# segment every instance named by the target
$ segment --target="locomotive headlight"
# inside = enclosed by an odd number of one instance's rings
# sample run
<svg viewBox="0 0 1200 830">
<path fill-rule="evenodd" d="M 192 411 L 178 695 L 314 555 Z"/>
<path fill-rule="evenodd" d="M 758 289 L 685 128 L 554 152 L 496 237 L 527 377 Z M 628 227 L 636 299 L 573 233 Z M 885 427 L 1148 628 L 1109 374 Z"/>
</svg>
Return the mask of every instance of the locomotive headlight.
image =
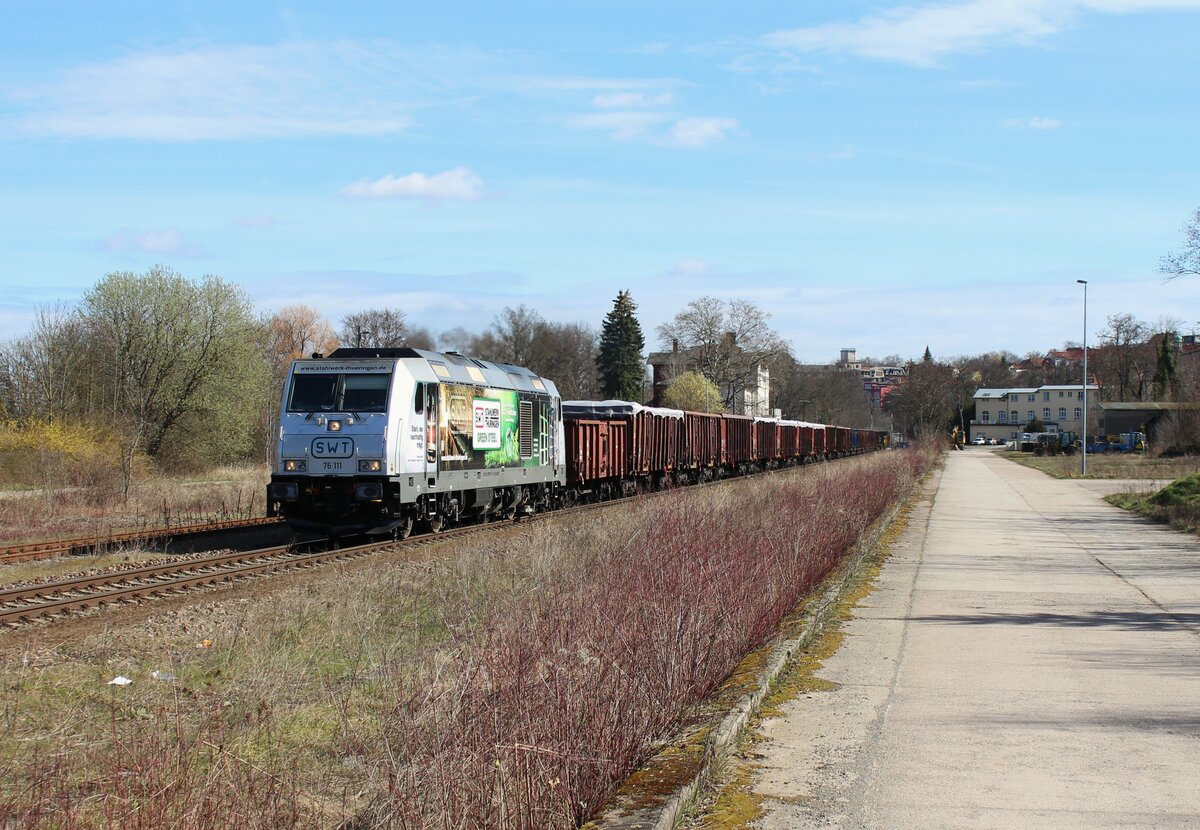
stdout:
<svg viewBox="0 0 1200 830">
<path fill-rule="evenodd" d="M 270 487 L 272 497 L 282 501 L 294 501 L 298 499 L 299 495 L 299 488 L 297 483 L 293 482 L 273 482 Z"/>
<path fill-rule="evenodd" d="M 368 460 L 364 459 L 358 461 L 358 472 L 378 472 L 382 470 L 382 462 L 378 459 L 372 459 Z"/>
<path fill-rule="evenodd" d="M 380 501 L 383 497 L 383 487 L 382 483 L 375 482 L 371 483 L 360 483 L 355 486 L 355 499 L 362 501 Z"/>
<path fill-rule="evenodd" d="M 305 472 L 306 470 L 307 464 L 305 459 L 285 459 L 283 463 L 285 472 Z"/>
<path fill-rule="evenodd" d="M 333 432 L 340 432 L 342 428 L 342 422 L 339 420 L 331 420 L 327 422 L 327 427 L 328 431 Z"/>
</svg>

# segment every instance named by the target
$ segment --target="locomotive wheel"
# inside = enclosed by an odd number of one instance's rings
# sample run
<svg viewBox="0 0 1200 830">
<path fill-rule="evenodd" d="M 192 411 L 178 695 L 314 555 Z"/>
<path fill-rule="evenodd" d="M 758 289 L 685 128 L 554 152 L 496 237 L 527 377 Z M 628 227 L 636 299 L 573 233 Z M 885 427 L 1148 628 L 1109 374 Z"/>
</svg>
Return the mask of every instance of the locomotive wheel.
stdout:
<svg viewBox="0 0 1200 830">
<path fill-rule="evenodd" d="M 429 523 L 430 531 L 433 533 L 437 533 L 441 532 L 444 526 L 444 521 L 442 516 L 438 515 L 430 518 Z"/>
<path fill-rule="evenodd" d="M 414 521 L 412 517 L 408 516 L 400 526 L 393 530 L 392 534 L 394 540 L 403 540 L 409 538 L 413 529 Z"/>
</svg>

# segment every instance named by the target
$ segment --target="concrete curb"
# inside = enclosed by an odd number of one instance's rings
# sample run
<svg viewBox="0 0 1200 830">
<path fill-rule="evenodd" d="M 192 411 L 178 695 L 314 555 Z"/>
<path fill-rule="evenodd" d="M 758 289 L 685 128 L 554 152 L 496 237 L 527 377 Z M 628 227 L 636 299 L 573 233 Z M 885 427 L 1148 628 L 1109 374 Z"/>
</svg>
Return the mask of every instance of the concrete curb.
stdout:
<svg viewBox="0 0 1200 830">
<path fill-rule="evenodd" d="M 927 478 L 923 477 L 912 485 L 910 491 L 864 532 L 849 555 L 832 575 L 830 583 L 812 609 L 807 613 L 800 634 L 774 643 L 766 664 L 756 677 L 755 690 L 741 698 L 706 739 L 702 763 L 692 777 L 656 805 L 634 809 L 623 808 L 618 802 L 590 827 L 596 830 L 673 830 L 686 811 L 695 803 L 700 792 L 712 778 L 714 770 L 729 758 L 743 729 L 759 709 L 777 677 L 788 665 L 795 653 L 808 645 L 823 629 L 828 620 L 830 611 L 844 592 L 848 583 L 860 570 L 864 560 L 876 549 L 883 535 L 909 501 L 921 493 Z"/>
</svg>

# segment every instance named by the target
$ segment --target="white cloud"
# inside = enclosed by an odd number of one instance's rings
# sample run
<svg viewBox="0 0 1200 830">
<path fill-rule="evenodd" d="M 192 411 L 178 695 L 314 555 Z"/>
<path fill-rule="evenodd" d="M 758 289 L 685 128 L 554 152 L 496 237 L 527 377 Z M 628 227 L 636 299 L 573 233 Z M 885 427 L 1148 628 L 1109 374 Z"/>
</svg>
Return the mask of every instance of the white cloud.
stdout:
<svg viewBox="0 0 1200 830">
<path fill-rule="evenodd" d="M 386 136 L 407 130 L 418 111 L 472 105 L 491 94 L 542 97 L 555 92 L 591 92 L 603 109 L 656 107 L 668 104 L 681 81 L 669 78 L 541 76 L 519 70 L 528 60 L 513 52 L 490 52 L 465 47 L 413 46 L 381 40 L 293 41 L 275 44 L 183 45 L 133 51 L 116 58 L 80 64 L 32 82 L 0 87 L 0 126 L 9 134 L 73 138 L 172 141 L 233 140 L 333 136 Z"/>
<path fill-rule="evenodd" d="M 620 111 L 618 112 L 594 113 L 574 116 L 567 119 L 567 124 L 575 128 L 599 130 L 609 132 L 614 139 L 627 140 L 641 135 L 653 126 L 666 120 L 667 116 L 660 113 L 640 111 Z"/>
<path fill-rule="evenodd" d="M 386 175 L 379 179 L 372 181 L 364 178 L 343 188 L 342 195 L 359 198 L 385 199 L 392 198 L 411 198 L 433 200 L 477 200 L 482 196 L 483 180 L 466 167 L 458 167 L 451 170 L 429 176 L 416 172 L 401 176 Z"/>
<path fill-rule="evenodd" d="M 665 78 L 638 79 L 624 78 L 603 78 L 566 76 L 564 77 L 541 77 L 514 79 L 513 85 L 523 91 L 603 91 L 624 92 L 632 90 L 672 88 L 679 85 L 681 81 Z"/>
<path fill-rule="evenodd" d="M 672 103 L 673 97 L 670 92 L 663 92 L 650 94 L 642 92 L 615 92 L 598 94 L 593 100 L 593 105 L 599 108 L 614 109 L 648 108 L 666 106 Z"/>
<path fill-rule="evenodd" d="M 160 230 L 148 230 L 142 231 L 123 228 L 98 243 L 103 250 L 115 252 L 139 252 L 159 254 L 168 254 L 191 258 L 199 258 L 207 255 L 203 248 L 188 242 L 178 228 L 173 227 Z"/>
<path fill-rule="evenodd" d="M 262 214 L 260 215 L 248 215 L 235 218 L 231 223 L 234 227 L 251 230 L 263 229 L 273 227 L 278 223 L 274 216 Z"/>
<path fill-rule="evenodd" d="M 709 263 L 699 258 L 686 258 L 681 260 L 664 273 L 669 276 L 692 276 L 708 273 L 713 270 L 713 266 Z"/>
<path fill-rule="evenodd" d="M 846 53 L 868 58 L 920 66 L 935 66 L 946 56 L 957 53 L 978 51 L 995 42 L 1030 43 L 1056 33 L 1069 25 L 1081 13 L 1091 12 L 1116 14 L 1156 11 L 1200 9 L 1200 0 L 969 0 L 965 2 L 897 6 L 850 22 L 837 22 L 776 32 L 764 38 L 767 44 L 781 49 L 802 52 Z"/>
<path fill-rule="evenodd" d="M 1061 120 L 1042 117 L 1033 117 L 1029 118 L 1021 118 L 1009 119 L 1004 122 L 1004 127 L 1019 129 L 1029 129 L 1044 130 L 1061 128 L 1064 124 Z"/>
<path fill-rule="evenodd" d="M 725 134 L 738 127 L 738 120 L 730 118 L 686 118 L 679 121 L 668 131 L 667 140 L 670 145 L 685 147 L 699 147 L 713 140 L 723 138 Z"/>
<path fill-rule="evenodd" d="M 117 59 L 75 66 L 44 82 L 15 89 L 9 84 L 9 128 L 23 134 L 83 138 L 178 141 L 309 136 L 386 135 L 408 127 L 412 111 L 423 106 L 444 105 L 450 92 L 460 91 L 474 77 L 490 77 L 491 57 L 470 50 L 412 49 L 385 42 L 361 44 L 350 41 L 315 42 L 303 41 L 271 45 L 208 46 L 137 51 Z"/>
</svg>

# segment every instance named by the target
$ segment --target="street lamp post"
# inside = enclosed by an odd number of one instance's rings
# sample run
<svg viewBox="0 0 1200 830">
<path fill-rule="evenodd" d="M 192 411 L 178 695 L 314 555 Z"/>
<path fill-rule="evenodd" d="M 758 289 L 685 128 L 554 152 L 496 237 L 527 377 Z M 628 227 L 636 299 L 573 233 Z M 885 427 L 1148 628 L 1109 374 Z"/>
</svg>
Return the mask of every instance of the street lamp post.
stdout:
<svg viewBox="0 0 1200 830">
<path fill-rule="evenodd" d="M 1086 478 L 1087 456 L 1087 420 L 1088 416 L 1087 393 L 1088 377 L 1087 362 L 1087 280 L 1081 279 L 1076 282 L 1083 285 L 1083 364 L 1082 393 L 1083 409 L 1081 449 L 1081 478 Z"/>
</svg>

